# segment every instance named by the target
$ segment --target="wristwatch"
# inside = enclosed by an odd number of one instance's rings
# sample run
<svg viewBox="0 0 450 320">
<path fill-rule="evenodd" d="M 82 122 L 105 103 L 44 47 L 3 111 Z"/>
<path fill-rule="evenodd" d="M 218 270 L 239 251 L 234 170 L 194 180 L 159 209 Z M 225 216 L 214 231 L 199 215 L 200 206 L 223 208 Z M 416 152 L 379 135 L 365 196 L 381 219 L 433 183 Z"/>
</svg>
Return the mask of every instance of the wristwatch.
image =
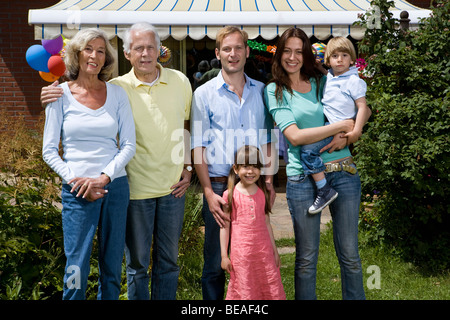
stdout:
<svg viewBox="0 0 450 320">
<path fill-rule="evenodd" d="M 188 165 L 183 168 L 186 169 L 188 172 L 192 172 L 193 171 L 193 167 L 190 165 Z"/>
</svg>

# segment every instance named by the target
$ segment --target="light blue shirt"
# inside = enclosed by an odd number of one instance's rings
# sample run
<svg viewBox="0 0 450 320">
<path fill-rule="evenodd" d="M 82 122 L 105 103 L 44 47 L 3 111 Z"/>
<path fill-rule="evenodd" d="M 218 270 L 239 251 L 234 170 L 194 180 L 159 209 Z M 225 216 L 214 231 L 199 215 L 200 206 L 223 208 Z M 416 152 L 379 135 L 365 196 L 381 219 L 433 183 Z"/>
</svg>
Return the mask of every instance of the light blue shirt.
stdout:
<svg viewBox="0 0 450 320">
<path fill-rule="evenodd" d="M 134 155 L 136 148 L 135 126 L 127 94 L 121 87 L 106 82 L 107 92 L 106 102 L 101 108 L 94 110 L 83 105 L 76 100 L 71 93 L 67 83 L 60 84 L 64 91 L 63 96 L 56 101 L 48 105 L 45 110 L 46 114 L 43 142 L 43 159 L 62 178 L 64 184 L 76 177 L 85 177 L 96 178 L 103 172 L 109 176 L 112 181 L 116 178 L 126 175 L 125 166 Z M 61 159 L 59 153 L 59 144 L 61 140 L 64 154 Z"/>
<path fill-rule="evenodd" d="M 231 166 L 234 162 L 235 153 L 242 145 L 253 145 L 259 148 L 275 139 L 271 138 L 273 126 L 273 120 L 264 105 L 263 96 L 264 84 L 245 75 L 246 81 L 241 100 L 237 94 L 230 90 L 224 80 L 221 71 L 217 76 L 195 90 L 191 110 L 191 149 L 198 147 L 205 147 L 209 173 L 210 177 L 228 176 Z"/>
<path fill-rule="evenodd" d="M 343 120 L 356 118 L 357 109 L 354 101 L 365 96 L 367 88 L 365 81 L 359 78 L 357 67 L 350 67 L 349 71 L 348 71 L 343 74 L 335 77 L 331 68 L 327 75 L 327 79 L 324 90 L 322 102 L 324 113 L 330 123 L 334 123 Z"/>
</svg>

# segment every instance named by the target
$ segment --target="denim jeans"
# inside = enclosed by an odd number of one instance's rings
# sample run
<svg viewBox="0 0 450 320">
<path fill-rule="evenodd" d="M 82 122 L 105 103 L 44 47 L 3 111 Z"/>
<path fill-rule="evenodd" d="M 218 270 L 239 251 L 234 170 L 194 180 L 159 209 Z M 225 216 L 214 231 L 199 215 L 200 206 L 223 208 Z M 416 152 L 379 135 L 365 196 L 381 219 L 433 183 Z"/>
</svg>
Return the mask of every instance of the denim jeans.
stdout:
<svg viewBox="0 0 450 320">
<path fill-rule="evenodd" d="M 205 197 L 203 199 L 203 204 L 202 215 L 204 220 L 205 226 L 204 255 L 204 265 L 202 275 L 202 292 L 204 300 L 223 300 L 225 287 L 225 275 L 224 271 L 221 267 L 220 233 L 220 228 L 209 209 L 208 204 Z M 215 182 L 211 182 L 212 188 L 215 193 L 222 196 L 227 187 L 227 183 Z"/>
<path fill-rule="evenodd" d="M 117 300 L 120 294 L 121 274 L 125 240 L 125 229 L 127 210 L 129 199 L 129 189 L 127 177 L 119 177 L 104 187 L 109 191 L 103 198 L 90 202 L 80 197 L 75 197 L 76 193 L 70 193 L 71 187 L 65 183 L 62 188 L 62 220 L 64 239 L 64 248 L 67 261 L 65 269 L 63 293 L 63 300 L 78 300 L 85 299 L 85 295 L 90 267 L 90 258 L 92 250 L 93 239 L 97 230 L 98 238 L 99 285 L 97 299 L 102 300 Z"/>
<path fill-rule="evenodd" d="M 360 179 L 357 173 L 353 175 L 346 171 L 326 173 L 326 177 L 331 186 L 340 194 L 330 207 L 333 223 L 333 236 L 336 254 L 340 265 L 342 294 L 342 299 L 365 299 L 361 263 L 358 251 L 358 223 L 361 189 Z M 295 277 L 295 299 L 316 299 L 316 275 L 320 236 L 320 214 L 312 215 L 308 214 L 308 208 L 313 203 L 316 196 L 315 184 L 311 177 L 300 175 L 288 177 L 286 195 L 294 227 L 296 246 Z"/>
<path fill-rule="evenodd" d="M 331 142 L 334 137 L 331 136 L 315 143 L 304 145 L 301 146 L 300 161 L 302 165 L 305 175 L 308 175 L 324 171 L 325 170 L 325 166 L 320 156 L 320 150 Z"/>
<path fill-rule="evenodd" d="M 128 211 L 125 252 L 127 265 L 128 300 L 149 300 L 149 277 L 148 270 L 150 263 L 150 254 L 153 242 L 151 279 L 151 300 L 175 300 L 180 268 L 177 264 L 178 252 L 178 244 L 183 224 L 185 196 L 177 198 L 170 194 L 162 197 L 139 200 L 130 200 Z"/>
</svg>

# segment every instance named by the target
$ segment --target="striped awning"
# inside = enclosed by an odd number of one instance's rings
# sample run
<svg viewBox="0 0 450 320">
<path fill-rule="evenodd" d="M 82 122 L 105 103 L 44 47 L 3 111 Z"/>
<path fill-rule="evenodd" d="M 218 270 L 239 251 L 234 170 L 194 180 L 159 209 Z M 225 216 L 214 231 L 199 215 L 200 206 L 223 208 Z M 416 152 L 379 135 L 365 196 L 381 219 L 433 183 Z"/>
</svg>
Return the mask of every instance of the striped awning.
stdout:
<svg viewBox="0 0 450 320">
<path fill-rule="evenodd" d="M 88 27 L 99 27 L 106 31 L 111 38 L 116 35 L 120 37 L 123 30 L 135 22 L 146 21 L 156 26 L 162 40 L 171 36 L 178 41 L 188 37 L 198 41 L 207 36 L 214 40 L 218 29 L 226 25 L 239 25 L 247 31 L 251 40 L 259 36 L 269 40 L 274 38 L 289 27 L 296 26 L 303 29 L 309 36 L 313 35 L 322 40 L 332 36 L 351 36 L 355 39 L 361 39 L 365 31 L 351 24 L 358 20 L 358 14 L 364 13 L 370 6 L 370 0 L 62 0 L 49 8 L 29 10 L 29 23 L 35 25 L 35 39 L 48 39 L 60 34 L 70 38 L 80 29 Z M 394 0 L 395 6 L 392 11 L 398 19 L 401 11 L 408 11 L 412 24 L 417 23 L 419 18 L 427 17 L 431 11 L 414 6 L 403 0 Z"/>
</svg>

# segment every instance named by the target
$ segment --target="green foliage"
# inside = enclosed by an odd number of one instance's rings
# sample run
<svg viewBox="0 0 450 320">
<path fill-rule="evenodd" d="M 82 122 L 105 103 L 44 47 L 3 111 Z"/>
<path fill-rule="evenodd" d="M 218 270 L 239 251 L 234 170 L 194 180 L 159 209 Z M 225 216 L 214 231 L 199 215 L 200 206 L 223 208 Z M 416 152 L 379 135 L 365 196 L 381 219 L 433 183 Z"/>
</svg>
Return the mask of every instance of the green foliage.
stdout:
<svg viewBox="0 0 450 320">
<path fill-rule="evenodd" d="M 360 51 L 368 55 L 368 84 L 367 101 L 373 112 L 373 119 L 368 125 L 365 133 L 356 145 L 356 156 L 362 176 L 363 192 L 369 196 L 369 202 L 375 202 L 374 208 L 362 212 L 361 226 L 372 232 L 374 236 L 392 245 L 411 261 L 434 268 L 448 268 L 450 264 L 450 233 L 448 229 L 450 212 L 446 197 L 450 192 L 449 175 L 450 161 L 449 153 L 450 143 L 449 90 L 450 76 L 449 43 L 450 29 L 449 2 L 438 2 L 430 18 L 423 19 L 416 31 L 403 31 L 397 28 L 398 24 L 388 11 L 393 2 L 374 0 L 371 5 L 380 7 L 381 29 L 368 28 L 359 47 Z M 369 13 L 362 17 L 360 24 L 365 25 L 375 18 Z"/>
<path fill-rule="evenodd" d="M 61 218 L 60 211 L 55 204 L 59 199 L 58 192 L 59 188 L 56 182 L 56 177 L 41 159 L 39 128 L 27 128 L 22 118 L 17 121 L 10 121 L 3 113 L 1 126 L 7 126 L 11 131 L 0 132 L 0 237 L 0 299 L 41 299 L 55 296 L 56 292 L 61 290 L 64 261 L 62 238 Z"/>
<path fill-rule="evenodd" d="M 186 193 L 186 197 L 184 221 L 181 237 L 179 243 L 179 254 L 178 263 L 180 267 L 179 284 L 177 294 L 177 299 L 182 300 L 193 300 L 202 299 L 201 292 L 201 278 L 203 263 L 203 243 L 204 235 L 202 231 L 203 220 L 201 216 L 203 200 L 201 194 L 196 190 L 200 189 L 194 180 L 191 186 Z"/>
</svg>

